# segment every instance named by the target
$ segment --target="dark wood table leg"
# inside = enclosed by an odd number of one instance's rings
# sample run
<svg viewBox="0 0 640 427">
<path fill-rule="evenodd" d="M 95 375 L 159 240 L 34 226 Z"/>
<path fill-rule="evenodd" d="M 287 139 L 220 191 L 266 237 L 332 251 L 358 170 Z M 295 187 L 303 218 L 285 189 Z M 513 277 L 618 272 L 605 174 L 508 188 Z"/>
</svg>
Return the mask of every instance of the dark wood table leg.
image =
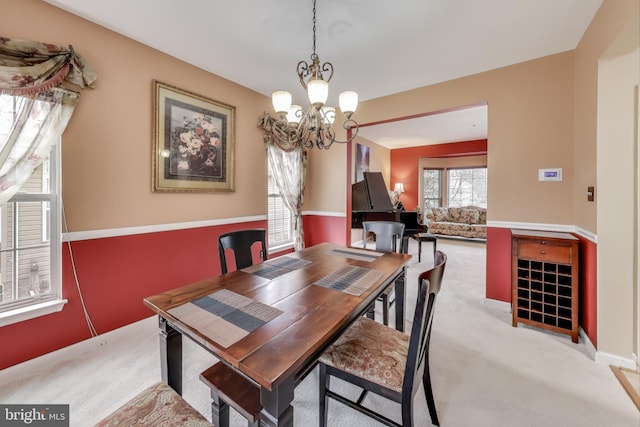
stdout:
<svg viewBox="0 0 640 427">
<path fill-rule="evenodd" d="M 405 284 L 406 280 L 406 266 L 400 276 L 401 277 L 396 278 L 395 283 L 395 324 L 398 331 L 404 332 L 404 317 L 406 294 L 406 288 Z"/>
<path fill-rule="evenodd" d="M 164 318 L 159 317 L 160 337 L 161 378 L 163 382 L 167 383 L 171 387 L 181 396 L 182 390 L 182 334 L 174 329 Z"/>
<path fill-rule="evenodd" d="M 212 412 L 212 422 L 214 426 L 221 427 L 229 427 L 229 407 L 220 396 L 220 393 L 215 392 L 213 388 L 211 392 L 212 402 L 211 406 Z"/>
<path fill-rule="evenodd" d="M 421 262 L 421 254 L 422 240 L 419 236 L 417 239 L 419 247 L 418 256 L 419 262 Z"/>
<path fill-rule="evenodd" d="M 433 250 L 434 260 L 435 262 L 435 258 L 437 249 L 437 239 L 435 236 L 433 239 Z"/>
<path fill-rule="evenodd" d="M 270 391 L 262 387 L 260 391 L 260 398 L 263 408 L 260 414 L 259 426 L 276 427 L 293 427 L 293 408 L 291 404 L 294 398 L 294 394 L 295 380 L 294 376 L 291 376 L 282 383 L 277 386 L 274 390 Z"/>
</svg>

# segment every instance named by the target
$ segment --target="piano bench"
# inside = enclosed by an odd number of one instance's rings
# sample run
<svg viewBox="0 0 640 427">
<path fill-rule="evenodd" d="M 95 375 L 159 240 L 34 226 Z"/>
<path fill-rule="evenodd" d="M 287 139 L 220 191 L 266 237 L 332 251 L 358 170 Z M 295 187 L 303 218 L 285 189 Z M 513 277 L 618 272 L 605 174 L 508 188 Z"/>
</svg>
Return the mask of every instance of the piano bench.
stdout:
<svg viewBox="0 0 640 427">
<path fill-rule="evenodd" d="M 421 262 L 421 248 L 422 242 L 433 242 L 433 247 L 434 259 L 436 254 L 437 248 L 437 236 L 427 232 L 424 233 L 417 233 L 412 236 L 415 240 L 419 241 L 418 242 L 418 262 Z"/>
</svg>

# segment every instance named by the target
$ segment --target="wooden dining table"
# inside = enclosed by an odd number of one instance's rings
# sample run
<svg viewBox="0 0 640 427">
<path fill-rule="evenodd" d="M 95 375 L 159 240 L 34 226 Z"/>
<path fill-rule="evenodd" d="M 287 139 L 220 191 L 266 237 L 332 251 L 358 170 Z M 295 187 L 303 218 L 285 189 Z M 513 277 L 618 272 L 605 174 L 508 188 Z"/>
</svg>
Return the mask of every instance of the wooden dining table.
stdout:
<svg viewBox="0 0 640 427">
<path fill-rule="evenodd" d="M 382 292 L 395 281 L 396 327 L 402 331 L 404 327 L 405 287 L 403 272 L 411 256 L 405 254 L 380 252 L 328 243 L 324 243 L 278 257 L 250 267 L 176 288 L 144 299 L 144 303 L 159 316 L 162 379 L 178 392 L 182 392 L 182 335 L 190 338 L 259 387 L 262 406 L 260 425 L 273 426 L 292 426 L 294 390 L 296 384 L 313 369 L 320 355 L 355 319 L 364 314 Z"/>
</svg>

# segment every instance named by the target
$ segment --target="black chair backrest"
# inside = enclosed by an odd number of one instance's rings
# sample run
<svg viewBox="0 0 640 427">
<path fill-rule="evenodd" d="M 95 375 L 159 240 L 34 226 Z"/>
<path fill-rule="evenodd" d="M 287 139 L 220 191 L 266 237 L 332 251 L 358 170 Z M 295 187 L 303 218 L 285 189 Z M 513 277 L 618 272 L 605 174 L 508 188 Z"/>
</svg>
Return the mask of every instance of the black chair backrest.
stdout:
<svg viewBox="0 0 640 427">
<path fill-rule="evenodd" d="M 402 244 L 402 240 L 405 226 L 403 223 L 390 221 L 363 221 L 363 247 L 366 247 L 368 233 L 370 232 L 375 234 L 376 242 L 376 251 L 385 252 L 406 252 L 406 247 Z"/>
<path fill-rule="evenodd" d="M 437 251 L 435 257 L 433 268 L 420 274 L 418 280 L 419 290 L 410 338 L 402 394 L 409 393 L 410 397 L 415 395 L 421 383 L 420 379 L 424 376 L 425 366 L 428 370 L 428 352 L 436 298 L 440 290 L 447 260 L 447 256 L 441 251 Z"/>
<path fill-rule="evenodd" d="M 246 229 L 227 233 L 220 236 L 218 240 L 218 247 L 222 273 L 224 274 L 228 272 L 226 256 L 226 250 L 230 249 L 234 252 L 236 267 L 238 270 L 254 265 L 252 251 L 253 243 L 260 242 L 261 246 L 260 256 L 263 262 L 267 259 L 266 240 L 266 233 L 265 229 Z"/>
</svg>

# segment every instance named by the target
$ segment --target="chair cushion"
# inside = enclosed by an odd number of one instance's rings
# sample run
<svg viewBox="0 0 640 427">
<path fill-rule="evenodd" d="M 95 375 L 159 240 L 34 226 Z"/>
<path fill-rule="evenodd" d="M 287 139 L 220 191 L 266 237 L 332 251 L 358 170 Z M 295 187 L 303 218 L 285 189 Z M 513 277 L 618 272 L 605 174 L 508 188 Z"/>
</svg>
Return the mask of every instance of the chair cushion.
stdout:
<svg viewBox="0 0 640 427">
<path fill-rule="evenodd" d="M 326 350 L 320 358 L 320 362 L 386 387 L 399 393 L 401 392 L 408 351 L 409 336 L 365 317 L 359 317 L 350 328 Z"/>
<path fill-rule="evenodd" d="M 210 427 L 213 425 L 190 405 L 170 387 L 164 383 L 156 383 L 136 396 L 113 413 L 98 423 L 96 427 L 135 426 L 154 426 L 176 427 L 180 426 L 197 427 Z"/>
</svg>

